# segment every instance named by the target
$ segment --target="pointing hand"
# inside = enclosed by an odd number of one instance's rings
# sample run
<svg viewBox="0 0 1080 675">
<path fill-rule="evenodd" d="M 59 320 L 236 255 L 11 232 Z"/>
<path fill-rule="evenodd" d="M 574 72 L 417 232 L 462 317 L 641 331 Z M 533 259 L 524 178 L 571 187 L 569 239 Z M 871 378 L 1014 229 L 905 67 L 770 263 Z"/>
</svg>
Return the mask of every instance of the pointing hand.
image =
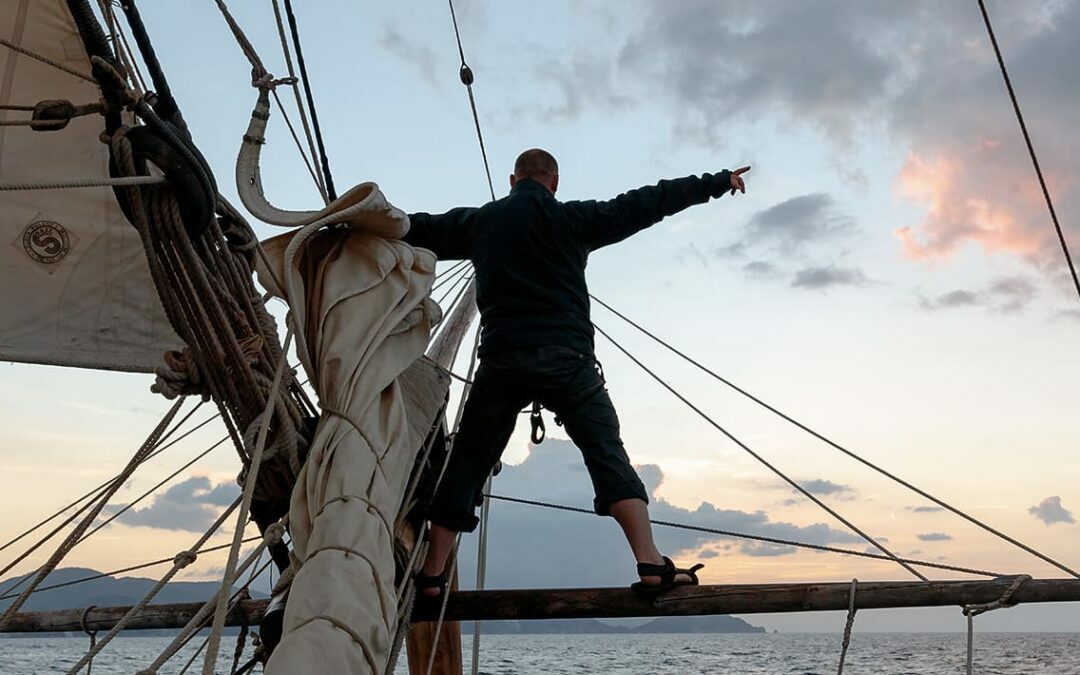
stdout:
<svg viewBox="0 0 1080 675">
<path fill-rule="evenodd" d="M 749 166 L 745 166 L 738 169 L 731 171 L 730 181 L 731 183 L 731 190 L 730 194 L 733 195 L 738 191 L 745 194 L 746 189 L 742 174 L 750 171 L 751 167 Z"/>
</svg>

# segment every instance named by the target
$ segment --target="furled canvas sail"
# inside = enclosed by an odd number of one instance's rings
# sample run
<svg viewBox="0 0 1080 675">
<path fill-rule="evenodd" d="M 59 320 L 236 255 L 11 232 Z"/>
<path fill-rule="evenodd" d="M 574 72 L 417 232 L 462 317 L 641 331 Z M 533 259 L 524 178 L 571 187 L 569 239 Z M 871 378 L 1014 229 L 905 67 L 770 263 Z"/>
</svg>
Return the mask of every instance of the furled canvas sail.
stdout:
<svg viewBox="0 0 1080 675">
<path fill-rule="evenodd" d="M 357 187 L 348 226 L 325 229 L 317 222 L 298 231 L 264 242 L 284 289 L 264 270 L 259 271 L 263 285 L 287 299 L 297 331 L 297 352 L 318 394 L 323 413 L 292 497 L 289 523 L 294 553 L 301 566 L 292 584 L 281 640 L 267 666 L 267 674 L 304 673 L 370 674 L 383 673 L 397 621 L 393 525 L 419 445 L 415 416 L 423 417 L 429 427 L 436 409 L 421 410 L 409 397 L 403 375 L 423 352 L 440 309 L 428 297 L 435 268 L 434 255 L 395 240 L 407 231 L 406 215 L 389 205 L 373 183 Z M 446 391 L 432 382 L 430 390 Z"/>
<path fill-rule="evenodd" d="M 0 191 L 0 360 L 147 372 L 161 362 L 162 351 L 179 347 L 180 341 L 169 326 L 154 289 L 138 234 L 125 220 L 110 187 L 76 189 Z M 108 178 L 108 148 L 98 139 L 104 127 L 102 115 L 94 114 L 74 118 L 64 129 L 43 131 L 24 126 L 0 126 L 0 185 L 52 182 Z M 0 33 L 5 39 L 80 72 L 90 74 L 90 62 L 73 19 L 64 1 L 6 0 L 0 13 Z M 33 106 L 45 100 L 66 100 L 77 106 L 97 103 L 102 95 L 95 84 L 0 45 L 0 106 Z M 0 120 L 30 119 L 28 111 L 0 109 Z"/>
</svg>

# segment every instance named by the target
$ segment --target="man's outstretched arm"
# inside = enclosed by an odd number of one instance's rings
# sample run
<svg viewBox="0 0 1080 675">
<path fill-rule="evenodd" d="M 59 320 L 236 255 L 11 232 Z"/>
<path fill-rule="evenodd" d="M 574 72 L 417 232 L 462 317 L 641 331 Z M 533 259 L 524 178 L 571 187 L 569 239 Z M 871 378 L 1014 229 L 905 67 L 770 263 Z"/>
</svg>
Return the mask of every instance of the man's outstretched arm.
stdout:
<svg viewBox="0 0 1080 675">
<path fill-rule="evenodd" d="M 611 200 L 601 202 L 591 201 L 567 202 L 566 207 L 580 229 L 581 235 L 593 250 L 621 241 L 667 217 L 694 205 L 722 196 L 726 192 L 745 192 L 745 183 L 741 175 L 750 170 L 749 165 L 736 170 L 661 181 L 656 185 L 647 186 L 626 192 Z"/>
<path fill-rule="evenodd" d="M 478 209 L 469 207 L 459 207 L 442 214 L 415 213 L 409 214 L 410 228 L 402 240 L 411 245 L 430 250 L 441 260 L 456 260 L 468 258 L 470 254 L 471 244 L 474 237 L 473 225 L 473 217 Z"/>
</svg>

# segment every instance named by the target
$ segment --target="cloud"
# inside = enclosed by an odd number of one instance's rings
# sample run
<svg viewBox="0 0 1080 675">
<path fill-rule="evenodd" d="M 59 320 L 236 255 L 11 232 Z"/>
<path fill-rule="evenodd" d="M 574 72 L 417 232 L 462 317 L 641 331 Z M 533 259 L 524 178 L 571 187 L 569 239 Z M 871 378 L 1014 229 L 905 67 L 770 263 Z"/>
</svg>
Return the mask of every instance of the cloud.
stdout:
<svg viewBox="0 0 1080 675">
<path fill-rule="evenodd" d="M 762 260 L 754 260 L 745 264 L 742 268 L 742 270 L 746 277 L 753 279 L 764 280 L 774 279 L 780 276 L 780 271 L 776 265 L 770 262 Z"/>
<path fill-rule="evenodd" d="M 604 41 L 588 57 L 600 63 L 617 62 L 613 80 L 625 96 L 669 108 L 674 136 L 688 143 L 729 146 L 733 127 L 751 127 L 762 120 L 816 130 L 841 153 L 860 143 L 877 145 L 882 137 L 898 144 L 907 157 L 894 175 L 895 192 L 924 211 L 895 232 L 900 249 L 912 260 L 946 259 L 973 243 L 985 251 L 1015 254 L 1041 273 L 1055 275 L 1062 267 L 1060 251 L 982 21 L 967 5 L 926 0 L 898 3 L 845 0 L 817 3 L 762 0 L 737 6 L 706 0 L 638 0 L 634 14 L 642 18 L 623 43 Z M 1080 3 L 1057 0 L 1035 0 L 1023 3 L 994 3 L 990 10 L 1045 174 L 1059 214 L 1080 211 L 1080 136 L 1073 132 L 1080 113 L 1080 88 L 1070 86 L 1080 54 Z M 579 53 L 561 58 L 566 70 L 583 60 Z M 586 100 L 594 83 L 578 83 L 579 100 Z M 1062 220 L 1077 240 L 1075 218 Z"/>
<path fill-rule="evenodd" d="M 969 307 L 981 307 L 994 312 L 1010 314 L 1022 312 L 1038 296 L 1039 288 L 1030 278 L 1022 276 L 998 277 L 980 290 L 957 289 L 930 298 L 920 295 L 919 300 L 920 306 L 927 310 L 954 309 Z"/>
<path fill-rule="evenodd" d="M 623 585 L 635 579 L 633 561 L 617 525 L 609 518 L 561 512 L 493 500 L 492 504 L 488 550 L 488 585 L 492 588 Z M 577 449 L 568 441 L 550 439 L 532 449 L 521 465 L 506 466 L 494 480 L 493 493 L 590 508 L 592 497 L 591 485 Z M 663 472 L 653 464 L 637 467 L 651 495 L 650 513 L 654 519 L 683 523 L 695 526 L 736 531 L 817 544 L 842 544 L 860 541 L 856 536 L 822 523 L 803 525 L 774 521 L 764 512 L 720 509 L 706 502 L 691 509 L 679 507 L 656 495 L 663 482 Z M 795 549 L 730 539 L 716 535 L 656 526 L 653 532 L 660 550 L 680 562 L 692 562 L 680 553 L 702 548 L 713 552 L 702 557 L 711 558 L 731 544 L 725 555 L 775 556 L 793 554 Z M 466 571 L 475 565 L 475 535 L 462 541 L 461 558 Z M 471 581 L 469 574 L 462 574 L 465 581 Z"/>
<path fill-rule="evenodd" d="M 150 506 L 132 509 L 119 516 L 117 521 L 126 525 L 149 527 L 175 531 L 204 532 L 220 514 L 220 507 L 230 505 L 241 492 L 235 483 L 229 482 L 212 485 L 210 479 L 204 476 L 195 476 L 171 487 L 155 496 Z M 107 516 L 114 514 L 127 505 L 109 505 L 102 513 Z"/>
<path fill-rule="evenodd" d="M 789 284 L 793 287 L 814 290 L 825 289 L 840 286 L 866 287 L 876 283 L 861 270 L 856 268 L 846 268 L 831 266 L 823 267 L 808 267 L 797 271 Z"/>
<path fill-rule="evenodd" d="M 445 60 L 439 58 L 432 48 L 424 44 L 410 41 L 395 28 L 386 27 L 378 39 L 378 44 L 381 48 L 397 57 L 402 61 L 416 70 L 426 82 L 434 87 L 441 87 L 441 79 L 438 75 L 440 67 L 445 69 Z"/>
<path fill-rule="evenodd" d="M 1050 496 L 1045 499 L 1036 506 L 1029 507 L 1028 512 L 1033 516 L 1047 525 L 1051 525 L 1057 523 L 1065 523 L 1070 524 L 1077 523 L 1071 512 L 1064 507 L 1059 496 Z"/>
<path fill-rule="evenodd" d="M 736 241 L 712 247 L 711 252 L 716 258 L 729 261 L 740 268 L 746 278 L 760 281 L 775 280 L 788 275 L 781 261 L 801 263 L 804 267 L 796 273 L 796 287 L 819 288 L 832 285 L 869 285 L 873 283 L 860 269 L 835 267 L 834 259 L 838 243 L 849 239 L 857 233 L 856 222 L 838 209 L 832 196 L 826 193 L 810 193 L 781 201 L 753 214 L 740 230 Z"/>
<path fill-rule="evenodd" d="M 945 541 L 950 541 L 954 538 L 949 534 L 937 532 L 931 532 L 933 533 L 917 534 L 917 538 L 922 541 L 930 542 Z"/>
<path fill-rule="evenodd" d="M 815 193 L 790 198 L 758 212 L 751 217 L 743 231 L 743 237 L 752 242 L 767 242 L 777 244 L 780 250 L 787 253 L 803 248 L 807 243 L 824 241 L 852 233 L 854 229 L 854 220 L 836 210 L 833 198 L 827 193 Z"/>
<path fill-rule="evenodd" d="M 800 483 L 806 490 L 812 494 L 819 495 L 830 495 L 854 492 L 853 488 L 849 486 L 835 483 L 822 479 L 811 479 L 813 480 L 804 481 Z"/>
<path fill-rule="evenodd" d="M 943 507 L 937 506 L 910 506 L 906 509 L 915 513 L 928 513 L 941 512 L 945 510 Z"/>
</svg>

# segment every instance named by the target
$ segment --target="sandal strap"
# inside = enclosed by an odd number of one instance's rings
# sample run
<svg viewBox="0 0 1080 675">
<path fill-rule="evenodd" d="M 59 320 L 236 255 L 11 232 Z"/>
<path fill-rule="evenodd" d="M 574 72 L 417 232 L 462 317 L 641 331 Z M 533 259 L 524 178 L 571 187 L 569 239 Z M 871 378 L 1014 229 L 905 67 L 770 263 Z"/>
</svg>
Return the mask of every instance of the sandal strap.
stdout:
<svg viewBox="0 0 1080 675">
<path fill-rule="evenodd" d="M 706 566 L 702 563 L 698 563 L 687 569 L 675 569 L 676 574 L 687 574 L 692 580 L 692 585 L 699 585 L 699 580 L 696 572 Z"/>
<path fill-rule="evenodd" d="M 662 583 L 667 583 L 674 579 L 677 571 L 672 560 L 665 555 L 663 558 L 663 564 L 643 563 L 637 563 L 637 571 L 639 576 L 655 576 L 660 577 Z"/>
</svg>

